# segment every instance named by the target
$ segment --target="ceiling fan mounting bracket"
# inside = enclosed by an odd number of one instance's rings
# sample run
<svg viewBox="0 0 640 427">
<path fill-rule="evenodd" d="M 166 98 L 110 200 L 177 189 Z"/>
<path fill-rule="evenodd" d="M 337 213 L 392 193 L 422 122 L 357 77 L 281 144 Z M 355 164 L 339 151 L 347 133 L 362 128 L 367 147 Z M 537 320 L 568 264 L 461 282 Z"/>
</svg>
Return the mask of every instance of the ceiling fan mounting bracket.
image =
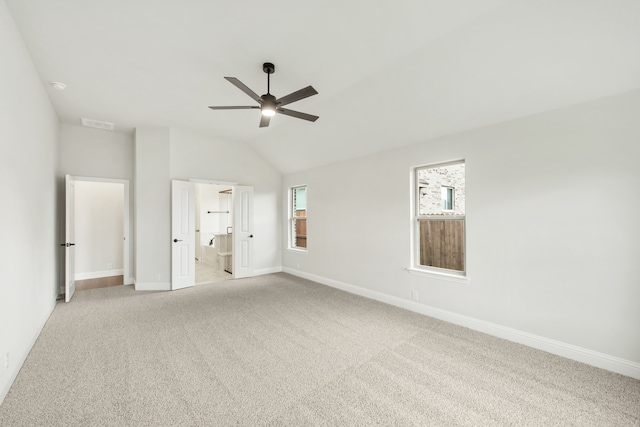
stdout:
<svg viewBox="0 0 640 427">
<path fill-rule="evenodd" d="M 268 74 L 273 74 L 275 70 L 275 66 L 274 64 L 269 62 L 265 62 L 264 64 L 263 62 L 263 71 Z"/>
</svg>

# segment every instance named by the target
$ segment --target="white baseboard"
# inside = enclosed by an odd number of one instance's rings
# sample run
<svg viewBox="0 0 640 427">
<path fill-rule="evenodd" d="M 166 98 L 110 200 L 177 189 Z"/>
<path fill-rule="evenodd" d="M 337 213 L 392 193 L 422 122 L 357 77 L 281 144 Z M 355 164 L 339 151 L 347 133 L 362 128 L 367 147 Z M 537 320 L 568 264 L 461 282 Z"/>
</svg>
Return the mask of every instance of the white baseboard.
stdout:
<svg viewBox="0 0 640 427">
<path fill-rule="evenodd" d="M 131 285 L 135 284 L 135 278 L 131 277 L 127 278 L 129 279 L 124 280 L 124 285 Z"/>
<path fill-rule="evenodd" d="M 254 270 L 254 276 L 264 275 L 269 274 L 278 273 L 283 271 L 283 267 L 281 266 L 276 266 L 278 267 L 273 267 L 261 269 Z"/>
<path fill-rule="evenodd" d="M 125 274 L 123 269 L 110 270 L 100 271 L 81 273 L 76 273 L 73 280 L 84 280 L 98 278 L 117 276 Z"/>
<path fill-rule="evenodd" d="M 435 318 L 455 324 L 544 351 L 637 379 L 640 379 L 640 363 L 635 362 L 558 341 L 478 319 L 411 301 L 319 276 L 283 266 L 284 272 L 348 292 L 372 299 Z"/>
<path fill-rule="evenodd" d="M 125 284 L 135 284 L 135 291 L 171 291 L 171 284 L 167 282 L 140 283 L 136 282 L 134 278 L 130 278 Z M 267 268 L 254 270 L 254 276 L 258 276 L 263 275 L 281 272 L 283 271 L 282 266 L 280 266 Z"/>
<path fill-rule="evenodd" d="M 135 282 L 135 291 L 171 291 L 171 286 L 170 282 L 155 282 L 143 283 Z"/>
<path fill-rule="evenodd" d="M 1 405 L 9 391 L 27 357 L 36 341 L 54 309 L 56 304 L 55 297 L 46 315 L 39 326 L 37 328 L 35 332 L 31 337 L 28 345 L 20 354 L 13 356 L 8 374 L 8 378 L 3 383 L 0 390 L 0 405 Z"/>
</svg>

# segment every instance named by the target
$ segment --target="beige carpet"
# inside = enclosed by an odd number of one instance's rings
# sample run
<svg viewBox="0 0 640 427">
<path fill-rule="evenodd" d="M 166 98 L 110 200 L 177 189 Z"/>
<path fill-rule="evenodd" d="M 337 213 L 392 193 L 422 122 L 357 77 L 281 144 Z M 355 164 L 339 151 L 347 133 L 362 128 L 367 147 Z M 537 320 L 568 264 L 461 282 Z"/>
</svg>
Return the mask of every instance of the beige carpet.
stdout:
<svg viewBox="0 0 640 427">
<path fill-rule="evenodd" d="M 189 425 L 197 426 L 412 425 L 540 425 L 613 426 L 640 425 L 640 381 L 618 375 L 284 274 L 202 285 L 174 292 L 143 293 L 124 286 L 78 292 L 70 304 L 59 302 L 0 409 L 0 426 L 166 426 Z"/>
</svg>

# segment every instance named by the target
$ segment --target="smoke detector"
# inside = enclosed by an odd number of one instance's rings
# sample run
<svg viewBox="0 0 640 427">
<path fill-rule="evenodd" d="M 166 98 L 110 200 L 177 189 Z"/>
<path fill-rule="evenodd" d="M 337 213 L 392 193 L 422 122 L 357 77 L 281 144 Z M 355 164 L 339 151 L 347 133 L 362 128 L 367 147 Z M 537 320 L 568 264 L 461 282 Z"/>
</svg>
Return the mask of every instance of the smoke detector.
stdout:
<svg viewBox="0 0 640 427">
<path fill-rule="evenodd" d="M 61 90 L 61 91 L 65 89 L 66 88 L 66 84 L 59 82 L 51 81 L 50 84 L 54 89 Z"/>
<path fill-rule="evenodd" d="M 115 124 L 113 123 L 101 121 L 93 119 L 81 118 L 81 124 L 86 127 L 96 128 L 99 129 L 113 131 L 115 128 Z"/>
</svg>

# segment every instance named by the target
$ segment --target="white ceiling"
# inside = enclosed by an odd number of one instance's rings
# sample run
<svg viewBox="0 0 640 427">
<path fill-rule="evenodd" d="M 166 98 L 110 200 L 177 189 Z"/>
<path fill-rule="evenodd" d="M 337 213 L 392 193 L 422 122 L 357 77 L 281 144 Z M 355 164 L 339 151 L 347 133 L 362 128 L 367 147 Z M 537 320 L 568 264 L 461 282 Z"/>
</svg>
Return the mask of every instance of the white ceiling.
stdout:
<svg viewBox="0 0 640 427">
<path fill-rule="evenodd" d="M 140 125 L 175 126 L 252 146 L 284 174 L 536 113 L 640 88 L 640 0 L 314 0 L 224 0 L 121 0 L 99 1 L 75 0 L 6 0 L 62 122 L 79 125 L 80 117 L 115 122 L 119 131 L 129 132 Z M 211 111 L 208 105 L 251 105 L 255 102 L 222 77 L 235 76 L 259 94 L 266 93 L 266 76 L 261 69 L 263 61 L 275 62 L 276 71 L 271 80 L 271 92 L 279 97 L 312 84 L 320 94 L 286 107 L 321 116 L 316 123 L 276 115 L 269 128 L 258 128 L 259 110 Z M 57 91 L 46 84 L 51 80 L 68 84 L 66 91 Z"/>
</svg>

